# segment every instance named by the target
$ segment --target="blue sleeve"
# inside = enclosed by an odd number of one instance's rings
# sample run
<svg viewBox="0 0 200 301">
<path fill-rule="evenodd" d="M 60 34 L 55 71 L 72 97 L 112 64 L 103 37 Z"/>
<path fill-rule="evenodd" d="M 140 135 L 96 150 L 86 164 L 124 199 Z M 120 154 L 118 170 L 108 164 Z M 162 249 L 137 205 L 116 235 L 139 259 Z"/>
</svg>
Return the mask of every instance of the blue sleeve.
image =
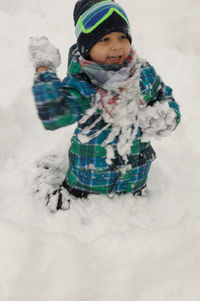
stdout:
<svg viewBox="0 0 200 301">
<path fill-rule="evenodd" d="M 177 125 L 180 121 L 181 117 L 179 106 L 175 100 L 173 96 L 172 90 L 169 86 L 165 85 L 159 75 L 157 75 L 155 69 L 147 62 L 146 62 L 142 65 L 141 70 L 140 89 L 141 93 L 141 97 L 147 104 L 148 105 L 152 106 L 155 102 L 159 101 L 160 102 L 167 101 L 171 109 L 172 108 L 176 114 L 176 119 Z"/>
<path fill-rule="evenodd" d="M 90 107 L 91 98 L 95 91 L 93 87 L 89 83 L 84 80 L 78 79 L 76 77 L 72 76 L 67 77 L 61 82 L 55 73 L 49 72 L 45 72 L 43 73 L 38 73 L 35 75 L 34 84 L 32 89 L 38 114 L 44 126 L 48 130 L 52 130 L 72 124 L 80 119 L 80 116 L 84 114 L 86 110 Z"/>
</svg>

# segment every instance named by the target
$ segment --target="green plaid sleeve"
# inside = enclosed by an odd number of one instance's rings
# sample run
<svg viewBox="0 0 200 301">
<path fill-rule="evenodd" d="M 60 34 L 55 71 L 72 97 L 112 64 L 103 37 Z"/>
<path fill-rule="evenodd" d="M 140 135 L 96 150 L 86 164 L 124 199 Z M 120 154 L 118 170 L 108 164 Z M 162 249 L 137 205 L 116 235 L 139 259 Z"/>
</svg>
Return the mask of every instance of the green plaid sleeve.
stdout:
<svg viewBox="0 0 200 301">
<path fill-rule="evenodd" d="M 91 98 L 94 93 L 94 88 L 87 82 L 83 80 L 78 79 L 74 76 L 70 76 L 65 78 L 62 83 L 55 73 L 49 72 L 44 73 L 37 73 L 35 77 L 34 84 L 32 89 L 39 117 L 47 130 L 52 130 L 72 124 L 80 119 L 80 117 L 90 106 Z"/>
<path fill-rule="evenodd" d="M 148 105 L 152 106 L 155 102 L 160 101 L 160 102 L 167 101 L 171 109 L 172 108 L 176 114 L 176 121 L 177 125 L 180 121 L 181 117 L 179 106 L 175 100 L 172 93 L 172 89 L 168 86 L 164 84 L 164 83 L 153 67 L 147 62 L 146 62 L 142 65 L 141 70 L 141 76 L 140 85 L 141 97 Z"/>
</svg>

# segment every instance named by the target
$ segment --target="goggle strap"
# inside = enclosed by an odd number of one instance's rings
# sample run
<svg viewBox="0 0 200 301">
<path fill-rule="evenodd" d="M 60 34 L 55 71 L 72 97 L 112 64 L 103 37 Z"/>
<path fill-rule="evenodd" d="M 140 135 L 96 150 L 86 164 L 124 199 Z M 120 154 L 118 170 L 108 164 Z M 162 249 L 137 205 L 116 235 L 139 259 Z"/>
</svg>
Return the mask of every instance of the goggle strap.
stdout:
<svg viewBox="0 0 200 301">
<path fill-rule="evenodd" d="M 89 29 L 85 29 L 85 28 L 81 19 L 81 15 L 78 21 L 78 25 L 79 24 L 81 28 L 83 33 L 87 34 L 91 32 L 95 29 L 102 23 L 111 16 L 113 12 L 117 12 L 115 13 L 119 14 L 127 23 L 129 27 L 129 23 L 125 16 L 117 9 L 116 8 L 113 8 L 109 9 L 108 13 L 103 17 L 94 25 Z"/>
<path fill-rule="evenodd" d="M 107 19 L 115 12 L 121 17 L 125 20 L 129 28 L 130 28 L 130 25 L 128 20 L 126 16 L 120 10 L 115 7 L 111 7 L 105 15 L 95 24 L 90 28 L 88 29 L 86 29 L 83 23 L 82 18 L 84 18 L 92 13 L 95 9 L 91 10 L 88 12 L 86 11 L 83 15 L 79 17 L 76 27 L 76 37 L 78 38 L 82 31 L 84 34 L 88 34 L 90 33 L 95 29 Z M 103 1 L 100 3 L 110 3 L 110 1 Z M 94 8 L 99 5 L 100 4 L 96 4 L 95 6 L 94 4 Z M 93 8 L 92 6 L 91 9 Z"/>
</svg>

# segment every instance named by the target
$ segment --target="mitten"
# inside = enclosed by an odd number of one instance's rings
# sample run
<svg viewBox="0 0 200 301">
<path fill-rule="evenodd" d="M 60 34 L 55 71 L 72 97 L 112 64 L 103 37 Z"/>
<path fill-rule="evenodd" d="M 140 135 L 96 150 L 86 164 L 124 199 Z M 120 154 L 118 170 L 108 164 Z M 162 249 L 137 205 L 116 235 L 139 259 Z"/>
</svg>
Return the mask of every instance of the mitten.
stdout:
<svg viewBox="0 0 200 301">
<path fill-rule="evenodd" d="M 44 66 L 45 67 L 46 67 L 51 71 L 55 72 L 57 67 L 59 66 L 61 62 L 61 58 L 59 50 L 52 44 L 49 42 L 48 38 L 44 37 L 35 38 L 31 37 L 29 42 L 28 47 L 30 58 L 33 65 L 36 70 L 40 67 Z"/>
<path fill-rule="evenodd" d="M 139 126 L 141 129 L 143 133 L 144 138 L 154 137 L 158 138 L 164 136 L 168 136 L 176 127 L 176 115 L 173 109 L 169 106 L 168 102 L 164 101 L 166 102 L 157 102 L 152 106 L 148 106 L 139 110 L 138 115 L 138 120 Z"/>
</svg>

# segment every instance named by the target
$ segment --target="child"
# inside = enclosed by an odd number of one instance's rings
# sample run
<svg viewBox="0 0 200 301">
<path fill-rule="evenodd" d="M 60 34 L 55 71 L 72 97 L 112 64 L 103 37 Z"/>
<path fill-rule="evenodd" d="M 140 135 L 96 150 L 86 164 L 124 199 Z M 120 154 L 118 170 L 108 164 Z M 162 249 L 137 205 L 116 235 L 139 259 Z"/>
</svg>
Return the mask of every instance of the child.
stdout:
<svg viewBox="0 0 200 301">
<path fill-rule="evenodd" d="M 149 63 L 139 58 L 131 45 L 132 41 L 129 22 L 126 14 L 119 4 L 113 1 L 79 0 L 76 4 L 74 10 L 77 44 L 73 45 L 69 51 L 68 74 L 61 83 L 56 74 L 56 69 L 60 64 L 60 53 L 45 37 L 30 39 L 29 50 L 32 62 L 36 70 L 33 92 L 39 116 L 46 130 L 54 130 L 77 122 L 77 127 L 73 136 L 69 153 L 69 167 L 63 183 L 59 189 L 49 193 L 47 204 L 54 209 L 67 209 L 66 200 L 62 195 L 66 190 L 73 196 L 79 198 L 86 197 L 90 194 L 123 194 L 130 193 L 139 195 L 146 186 L 147 178 L 151 163 L 157 157 L 149 141 L 149 137 L 159 137 L 168 135 L 175 129 L 180 120 L 179 108 L 172 95 L 172 89 L 166 86 Z"/>
</svg>

